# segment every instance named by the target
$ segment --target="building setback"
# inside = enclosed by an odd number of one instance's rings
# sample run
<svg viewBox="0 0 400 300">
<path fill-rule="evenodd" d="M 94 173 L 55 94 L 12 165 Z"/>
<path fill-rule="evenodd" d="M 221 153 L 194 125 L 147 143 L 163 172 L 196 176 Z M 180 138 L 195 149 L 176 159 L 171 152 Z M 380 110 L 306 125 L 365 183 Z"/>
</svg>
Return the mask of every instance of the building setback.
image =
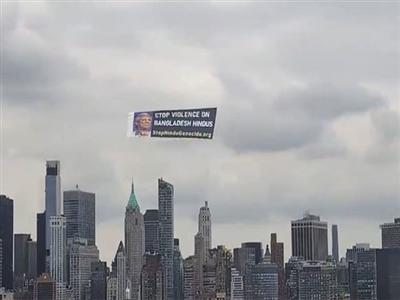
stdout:
<svg viewBox="0 0 400 300">
<path fill-rule="evenodd" d="M 291 222 L 292 256 L 297 257 L 302 257 L 306 260 L 314 260 L 325 261 L 328 256 L 328 248 L 327 227 L 327 223 L 320 220 L 319 216 L 312 215 L 307 213 L 302 219 Z"/>
<path fill-rule="evenodd" d="M 14 214 L 13 205 L 13 200 L 4 195 L 0 195 L 0 239 L 2 239 L 2 286 L 7 290 L 13 290 L 13 226 L 13 218 Z"/>
<path fill-rule="evenodd" d="M 63 196 L 64 200 L 63 205 L 64 209 L 63 213 L 67 220 L 67 230 L 66 228 L 67 239 L 80 238 L 86 239 L 89 246 L 95 244 L 95 194 L 93 193 L 83 191 L 79 189 L 77 184 L 76 190 L 64 191 Z"/>
<path fill-rule="evenodd" d="M 160 233 L 160 237 L 159 241 L 160 245 L 160 252 L 162 259 L 162 264 L 165 268 L 166 272 L 166 288 L 167 300 L 173 300 L 174 294 L 173 262 L 174 238 L 174 190 L 173 185 L 165 181 L 162 178 L 158 180 L 158 199 L 159 213 Z"/>
</svg>

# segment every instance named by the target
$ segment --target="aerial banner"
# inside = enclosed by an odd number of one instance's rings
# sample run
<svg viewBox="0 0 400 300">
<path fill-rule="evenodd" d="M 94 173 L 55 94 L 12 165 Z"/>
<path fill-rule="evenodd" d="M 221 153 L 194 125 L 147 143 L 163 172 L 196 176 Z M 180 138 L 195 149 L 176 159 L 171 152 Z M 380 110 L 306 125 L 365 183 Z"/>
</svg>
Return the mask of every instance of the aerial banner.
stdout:
<svg viewBox="0 0 400 300">
<path fill-rule="evenodd" d="M 203 108 L 201 109 L 169 110 L 133 112 L 128 115 L 128 136 L 149 137 L 187 138 L 212 139 L 214 130 L 217 108 Z"/>
</svg>

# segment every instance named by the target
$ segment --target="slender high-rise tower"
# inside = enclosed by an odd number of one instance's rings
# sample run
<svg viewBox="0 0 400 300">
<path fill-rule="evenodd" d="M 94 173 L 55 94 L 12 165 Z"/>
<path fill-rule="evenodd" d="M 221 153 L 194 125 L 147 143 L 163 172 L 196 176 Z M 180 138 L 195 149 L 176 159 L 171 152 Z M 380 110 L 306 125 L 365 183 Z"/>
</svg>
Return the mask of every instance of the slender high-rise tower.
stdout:
<svg viewBox="0 0 400 300">
<path fill-rule="evenodd" d="M 339 252 L 338 235 L 338 226 L 334 224 L 332 226 L 332 255 L 335 260 L 336 264 L 337 263 L 339 262 Z"/>
<path fill-rule="evenodd" d="M 162 263 L 165 268 L 166 274 L 166 288 L 167 300 L 173 300 L 174 298 L 173 262 L 174 242 L 174 204 L 173 206 L 174 190 L 173 185 L 165 181 L 162 178 L 158 180 L 158 201 L 159 211 L 160 233 L 160 252 L 162 259 Z"/>
<path fill-rule="evenodd" d="M 198 221 L 198 232 L 202 234 L 204 241 L 205 252 L 206 254 L 208 250 L 212 248 L 212 241 L 211 220 L 211 215 L 210 210 L 208 206 L 208 202 L 206 200 L 205 202 L 205 206 L 201 207 L 199 212 Z"/>
<path fill-rule="evenodd" d="M 4 286 L 6 290 L 13 290 L 13 224 L 14 204 L 13 200 L 4 195 L 0 195 L 0 238 L 2 241 L 2 285 L 0 288 Z"/>
<path fill-rule="evenodd" d="M 143 258 L 145 251 L 145 240 L 144 219 L 134 193 L 134 186 L 132 182 L 131 193 L 126 207 L 125 218 L 125 246 L 127 261 L 127 271 L 128 277 L 131 282 L 131 296 L 133 300 L 139 299 L 140 285 L 140 275 L 144 263 Z"/>
<path fill-rule="evenodd" d="M 46 164 L 45 192 L 45 203 L 46 225 L 46 249 L 49 250 L 50 248 L 50 217 L 55 216 L 59 216 L 61 213 L 61 189 L 60 166 L 60 161 L 56 160 L 57 161 L 47 161 Z"/>
<path fill-rule="evenodd" d="M 56 300 L 63 300 L 65 295 L 66 275 L 66 218 L 61 215 L 59 216 L 51 216 L 50 221 L 50 268 L 51 276 L 56 283 Z"/>
</svg>

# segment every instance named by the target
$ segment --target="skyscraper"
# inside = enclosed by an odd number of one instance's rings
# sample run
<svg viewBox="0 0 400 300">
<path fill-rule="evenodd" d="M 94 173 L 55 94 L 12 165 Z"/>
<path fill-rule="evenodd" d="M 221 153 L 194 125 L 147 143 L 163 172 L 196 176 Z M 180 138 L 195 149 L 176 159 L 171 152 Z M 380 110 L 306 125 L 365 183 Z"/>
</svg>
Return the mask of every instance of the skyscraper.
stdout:
<svg viewBox="0 0 400 300">
<path fill-rule="evenodd" d="M 377 275 L 377 300 L 390 299 L 400 299 L 400 248 L 386 248 L 384 249 L 377 249 L 376 257 Z"/>
<path fill-rule="evenodd" d="M 36 221 L 37 229 L 37 274 L 40 275 L 46 272 L 46 258 L 49 254 L 47 256 L 46 245 L 46 216 L 45 212 L 43 213 L 38 213 L 37 216 L 37 223 Z"/>
<path fill-rule="evenodd" d="M 208 250 L 212 248 L 212 240 L 211 219 L 211 215 L 210 210 L 208 206 L 208 202 L 206 200 L 205 202 L 205 206 L 201 207 L 199 212 L 198 221 L 198 232 L 202 234 L 204 241 L 204 245 L 205 251 L 203 252 L 207 253 L 207 249 Z"/>
<path fill-rule="evenodd" d="M 400 248 L 400 218 L 396 218 L 393 223 L 386 223 L 381 225 L 382 243 L 382 248 Z"/>
<path fill-rule="evenodd" d="M 200 296 L 199 283 L 198 273 L 196 272 L 197 268 L 197 257 L 195 256 L 190 256 L 184 260 L 184 299 L 187 300 L 192 300 L 199 299 L 198 297 Z"/>
<path fill-rule="evenodd" d="M 79 238 L 74 238 L 73 240 L 69 240 L 68 250 L 69 276 L 69 285 L 72 289 L 72 292 L 74 299 L 85 299 L 85 289 L 89 287 L 90 282 L 91 278 L 91 265 L 99 260 L 99 251 L 95 245 L 88 245 L 87 239 Z"/>
<path fill-rule="evenodd" d="M 14 284 L 14 288 L 18 291 L 23 288 L 25 281 L 26 276 L 28 272 L 28 240 L 30 240 L 30 234 L 15 234 L 14 237 L 14 280 L 15 280 Z"/>
<path fill-rule="evenodd" d="M 125 218 L 125 247 L 127 262 L 127 271 L 128 277 L 131 283 L 131 295 L 133 300 L 139 299 L 140 281 L 140 276 L 143 265 L 143 257 L 145 250 L 145 242 L 144 240 L 145 236 L 144 219 L 142 214 L 141 214 L 139 205 L 138 205 L 134 191 L 134 186 L 132 182 L 131 192 L 128 203 L 126 207 Z"/>
<path fill-rule="evenodd" d="M 145 236 L 145 252 L 159 253 L 159 221 L 158 210 L 156 209 L 150 209 L 145 212 L 144 216 Z"/>
<path fill-rule="evenodd" d="M 46 225 L 46 249 L 49 250 L 50 248 L 50 217 L 55 216 L 59 216 L 61 213 L 61 188 L 60 165 L 60 161 L 57 160 L 53 161 L 47 161 L 46 164 L 45 190 L 45 203 Z"/>
<path fill-rule="evenodd" d="M 2 284 L 3 271 L 2 273 L 3 267 L 3 253 L 2 244 L 2 240 L 0 237 L 0 289 L 3 285 Z"/>
<path fill-rule="evenodd" d="M 106 299 L 107 293 L 107 278 L 109 271 L 108 273 L 107 263 L 102 261 L 98 261 L 96 262 L 92 262 L 91 267 L 91 278 L 90 282 L 91 290 L 91 300 L 102 299 Z"/>
<path fill-rule="evenodd" d="M 166 296 L 165 283 L 166 285 L 165 276 L 165 270 L 161 264 L 161 258 L 159 254 L 151 253 L 147 253 L 145 256 L 145 264 L 142 271 L 141 276 L 141 300 L 164 300 Z"/>
<path fill-rule="evenodd" d="M 277 265 L 278 271 L 278 296 L 279 300 L 285 299 L 285 280 L 284 267 L 285 269 L 284 262 L 284 246 L 283 242 L 277 242 L 277 234 L 272 232 L 270 240 L 271 252 L 271 262 Z"/>
<path fill-rule="evenodd" d="M 50 269 L 51 275 L 53 279 L 56 283 L 56 300 L 62 300 L 64 299 L 66 280 L 66 239 L 66 217 L 59 215 L 61 216 L 51 216 L 50 219 Z"/>
<path fill-rule="evenodd" d="M 231 300 L 244 300 L 244 287 L 243 276 L 240 275 L 238 270 L 237 270 L 234 268 L 232 268 L 231 271 Z"/>
<path fill-rule="evenodd" d="M 335 262 L 339 263 L 339 252 L 338 235 L 338 226 L 334 224 L 332 226 L 332 255 L 335 260 Z"/>
<path fill-rule="evenodd" d="M 76 190 L 64 191 L 63 198 L 64 215 L 67 219 L 67 239 L 82 238 L 87 240 L 88 245 L 95 245 L 95 194 L 93 193 L 83 191 L 79 189 L 77 184 Z"/>
<path fill-rule="evenodd" d="M 126 291 L 130 286 L 130 282 L 127 277 L 127 265 L 126 254 L 124 246 L 122 241 L 120 241 L 114 260 L 112 263 L 112 273 L 107 285 L 107 291 L 108 299 L 110 294 L 114 294 L 113 290 L 116 289 L 116 296 L 115 300 L 124 300 Z M 110 281 L 111 278 L 115 278 L 116 280 Z M 114 299 L 113 297 L 109 299 Z"/>
<path fill-rule="evenodd" d="M 2 241 L 2 286 L 7 290 L 13 290 L 13 218 L 14 214 L 13 205 L 13 200 L 4 195 L 0 195 L 0 238 Z"/>
<path fill-rule="evenodd" d="M 251 297 L 247 297 L 246 299 L 250 300 L 262 300 L 267 299 L 274 300 L 278 300 L 278 269 L 276 264 L 273 264 L 267 261 L 263 261 L 253 267 L 250 275 L 251 279 L 251 292 L 250 290 Z"/>
<path fill-rule="evenodd" d="M 173 267 L 173 260 L 174 238 L 174 206 L 173 202 L 174 198 L 174 189 L 172 185 L 161 178 L 158 181 L 158 199 L 159 211 L 160 233 L 160 252 L 162 259 L 162 263 L 165 268 L 166 272 L 166 282 L 167 300 L 173 300 L 174 294 Z"/>
<path fill-rule="evenodd" d="M 28 254 L 27 265 L 27 277 L 31 279 L 33 279 L 37 277 L 37 243 L 36 241 L 28 240 L 27 243 L 27 250 Z"/>
<path fill-rule="evenodd" d="M 302 257 L 306 260 L 318 260 L 325 261 L 328 256 L 328 249 L 327 226 L 327 222 L 320 221 L 320 217 L 306 213 L 302 219 L 291 222 L 292 246 L 292 256 Z"/>
<path fill-rule="evenodd" d="M 183 278 L 183 261 L 179 245 L 179 239 L 175 238 L 174 241 L 174 299 L 177 300 L 183 300 L 183 283 L 184 285 Z"/>
</svg>

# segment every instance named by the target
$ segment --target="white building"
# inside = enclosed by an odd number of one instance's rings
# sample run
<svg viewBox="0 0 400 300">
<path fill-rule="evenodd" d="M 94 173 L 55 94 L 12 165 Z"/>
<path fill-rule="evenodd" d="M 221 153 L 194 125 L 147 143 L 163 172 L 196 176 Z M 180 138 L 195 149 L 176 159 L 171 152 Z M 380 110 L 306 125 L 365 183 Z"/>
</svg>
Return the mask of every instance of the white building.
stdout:
<svg viewBox="0 0 400 300">
<path fill-rule="evenodd" d="M 50 270 L 51 276 L 56 283 L 56 300 L 64 300 L 65 287 L 66 279 L 66 218 L 61 215 L 59 216 L 51 216 L 50 219 Z"/>
</svg>

